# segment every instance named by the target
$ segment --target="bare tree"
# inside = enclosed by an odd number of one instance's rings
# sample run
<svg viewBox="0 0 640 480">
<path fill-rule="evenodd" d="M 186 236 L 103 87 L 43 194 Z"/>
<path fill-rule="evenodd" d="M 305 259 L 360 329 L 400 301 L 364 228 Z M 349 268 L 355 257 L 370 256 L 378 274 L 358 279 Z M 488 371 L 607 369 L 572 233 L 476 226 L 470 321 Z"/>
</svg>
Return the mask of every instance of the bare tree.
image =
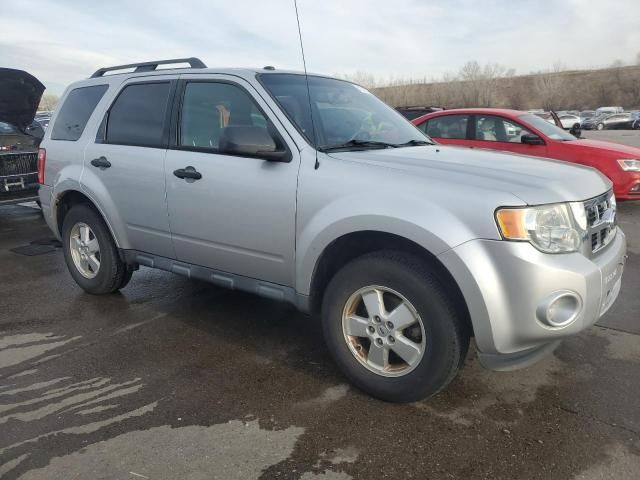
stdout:
<svg viewBox="0 0 640 480">
<path fill-rule="evenodd" d="M 59 96 L 52 94 L 46 94 L 42 96 L 38 109 L 40 111 L 50 111 L 54 109 L 57 104 L 59 100 Z"/>
</svg>

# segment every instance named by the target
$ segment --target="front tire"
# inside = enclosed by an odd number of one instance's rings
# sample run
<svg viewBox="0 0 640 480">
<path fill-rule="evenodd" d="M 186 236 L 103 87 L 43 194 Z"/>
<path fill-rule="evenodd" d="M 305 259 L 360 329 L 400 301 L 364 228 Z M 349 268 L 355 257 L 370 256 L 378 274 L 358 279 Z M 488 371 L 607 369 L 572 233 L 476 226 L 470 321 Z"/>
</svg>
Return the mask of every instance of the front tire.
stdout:
<svg viewBox="0 0 640 480">
<path fill-rule="evenodd" d="M 121 260 L 114 241 L 107 226 L 99 214 L 87 205 L 79 204 L 72 207 L 64 219 L 62 230 L 62 242 L 65 261 L 71 275 L 79 286 L 88 293 L 97 295 L 112 293 L 124 287 L 131 278 L 132 269 Z"/>
<path fill-rule="evenodd" d="M 330 353 L 343 373 L 355 386 L 377 398 L 393 402 L 410 402 L 434 395 L 449 384 L 464 361 L 469 345 L 469 332 L 448 295 L 424 261 L 417 256 L 391 251 L 382 251 L 365 255 L 350 262 L 333 277 L 324 295 L 322 310 L 323 331 Z"/>
</svg>

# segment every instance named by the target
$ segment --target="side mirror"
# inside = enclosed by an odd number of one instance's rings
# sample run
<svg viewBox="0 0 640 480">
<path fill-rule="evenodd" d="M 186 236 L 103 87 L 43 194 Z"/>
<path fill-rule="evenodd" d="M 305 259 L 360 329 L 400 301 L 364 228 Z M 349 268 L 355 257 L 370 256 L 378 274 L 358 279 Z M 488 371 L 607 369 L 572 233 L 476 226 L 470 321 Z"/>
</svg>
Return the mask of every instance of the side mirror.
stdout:
<svg viewBox="0 0 640 480">
<path fill-rule="evenodd" d="M 521 143 L 531 145 L 543 145 L 546 143 L 540 137 L 534 134 L 525 134 L 521 136 Z"/>
<path fill-rule="evenodd" d="M 242 156 L 254 157 L 276 162 L 290 162 L 289 152 L 285 149 L 278 149 L 276 142 L 267 129 L 262 127 L 248 126 L 228 126 L 222 130 L 219 142 L 219 149 L 220 153 Z"/>
<path fill-rule="evenodd" d="M 570 134 L 577 138 L 581 138 L 581 129 L 579 125 L 574 125 L 569 131 Z"/>
</svg>

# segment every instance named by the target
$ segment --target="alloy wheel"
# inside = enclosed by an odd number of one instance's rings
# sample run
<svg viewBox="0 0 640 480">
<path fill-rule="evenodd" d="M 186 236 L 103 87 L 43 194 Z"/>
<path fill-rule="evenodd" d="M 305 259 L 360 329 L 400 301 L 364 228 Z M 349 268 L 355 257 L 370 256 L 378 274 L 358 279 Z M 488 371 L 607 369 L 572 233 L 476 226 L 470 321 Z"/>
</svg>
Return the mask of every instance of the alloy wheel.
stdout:
<svg viewBox="0 0 640 480">
<path fill-rule="evenodd" d="M 399 377 L 407 374 L 417 367 L 424 355 L 426 348 L 426 336 L 423 322 L 413 305 L 403 296 L 391 288 L 380 286 L 367 286 L 353 293 L 346 302 L 342 317 L 342 327 L 345 340 L 353 356 L 367 369 L 379 375 L 390 377 Z"/>
<path fill-rule="evenodd" d="M 86 223 L 78 222 L 71 228 L 69 239 L 69 244 L 71 256 L 74 264 L 79 273 L 84 277 L 90 279 L 95 278 L 99 271 L 101 258 L 100 253 L 100 246 L 97 238 L 91 228 Z"/>
</svg>

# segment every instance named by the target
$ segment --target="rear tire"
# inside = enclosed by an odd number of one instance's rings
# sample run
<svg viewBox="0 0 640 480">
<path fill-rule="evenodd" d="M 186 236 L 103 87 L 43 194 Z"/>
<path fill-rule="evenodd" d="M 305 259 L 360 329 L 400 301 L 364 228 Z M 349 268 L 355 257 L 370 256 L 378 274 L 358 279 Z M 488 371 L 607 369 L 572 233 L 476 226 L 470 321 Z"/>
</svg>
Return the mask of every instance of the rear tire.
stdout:
<svg viewBox="0 0 640 480">
<path fill-rule="evenodd" d="M 99 214 L 87 205 L 79 204 L 72 207 L 65 217 L 62 228 L 62 243 L 65 260 L 70 273 L 78 285 L 88 293 L 97 295 L 112 293 L 124 287 L 131 278 L 133 269 L 121 260 L 116 245 L 106 224 Z"/>
<path fill-rule="evenodd" d="M 602 131 L 604 128 L 604 124 L 600 123 L 598 124 L 597 124 L 596 128 L 598 131 Z"/>
<path fill-rule="evenodd" d="M 394 251 L 381 251 L 365 255 L 350 262 L 338 272 L 330 282 L 323 299 L 322 312 L 323 333 L 331 355 L 347 378 L 357 387 L 375 397 L 390 402 L 410 402 L 434 395 L 447 386 L 457 373 L 468 351 L 470 332 L 460 317 L 451 299 L 430 269 L 428 264 L 416 256 Z M 414 318 L 415 323 L 400 320 L 400 306 L 406 318 Z M 380 357 L 376 345 L 387 350 L 386 357 Z M 379 318 L 375 313 L 375 305 L 379 306 Z M 399 329 L 401 325 L 412 325 L 404 330 Z M 405 348 L 408 344 L 414 349 L 408 352 Z"/>
</svg>

